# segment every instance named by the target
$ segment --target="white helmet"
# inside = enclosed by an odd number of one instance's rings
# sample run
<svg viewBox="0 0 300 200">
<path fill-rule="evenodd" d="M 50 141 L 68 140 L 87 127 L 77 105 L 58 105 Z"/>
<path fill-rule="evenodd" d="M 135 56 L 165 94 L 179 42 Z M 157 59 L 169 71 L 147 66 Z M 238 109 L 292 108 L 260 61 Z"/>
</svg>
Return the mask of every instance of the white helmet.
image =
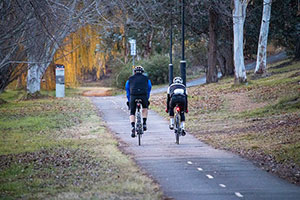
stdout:
<svg viewBox="0 0 300 200">
<path fill-rule="evenodd" d="M 182 84 L 183 82 L 182 78 L 180 77 L 176 77 L 173 79 L 173 83 L 178 83 Z"/>
<path fill-rule="evenodd" d="M 134 69 L 134 73 L 143 73 L 144 72 L 144 68 L 141 66 L 136 66 Z"/>
</svg>

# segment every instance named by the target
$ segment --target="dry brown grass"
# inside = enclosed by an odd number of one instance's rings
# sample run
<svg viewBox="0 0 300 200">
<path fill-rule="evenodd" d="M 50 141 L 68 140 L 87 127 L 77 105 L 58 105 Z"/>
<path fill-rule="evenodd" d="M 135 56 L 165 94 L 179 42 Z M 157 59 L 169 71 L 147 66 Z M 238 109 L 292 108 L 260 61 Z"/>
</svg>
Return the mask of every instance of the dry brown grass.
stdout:
<svg viewBox="0 0 300 200">
<path fill-rule="evenodd" d="M 259 78 L 250 75 L 248 85 L 233 86 L 233 78 L 226 78 L 214 84 L 205 85 L 189 88 L 189 114 L 187 114 L 187 130 L 201 140 L 217 148 L 224 149 L 237 153 L 253 161 L 266 170 L 277 174 L 281 177 L 285 178 L 294 183 L 300 184 L 300 79 L 300 63 L 287 62 L 271 66 L 268 71 L 270 75 Z M 160 94 L 151 97 L 156 101 L 152 103 L 156 111 L 162 111 L 165 107 L 165 95 Z"/>
</svg>

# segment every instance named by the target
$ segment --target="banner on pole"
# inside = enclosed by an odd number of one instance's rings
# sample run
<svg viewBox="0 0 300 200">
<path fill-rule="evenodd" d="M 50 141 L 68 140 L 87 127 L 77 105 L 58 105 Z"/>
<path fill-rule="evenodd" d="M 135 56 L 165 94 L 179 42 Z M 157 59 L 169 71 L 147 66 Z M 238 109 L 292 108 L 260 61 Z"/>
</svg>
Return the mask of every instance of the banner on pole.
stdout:
<svg viewBox="0 0 300 200">
<path fill-rule="evenodd" d="M 134 39 L 133 39 L 129 40 L 129 41 L 131 48 L 131 55 L 134 56 L 136 55 L 136 40 Z"/>
</svg>

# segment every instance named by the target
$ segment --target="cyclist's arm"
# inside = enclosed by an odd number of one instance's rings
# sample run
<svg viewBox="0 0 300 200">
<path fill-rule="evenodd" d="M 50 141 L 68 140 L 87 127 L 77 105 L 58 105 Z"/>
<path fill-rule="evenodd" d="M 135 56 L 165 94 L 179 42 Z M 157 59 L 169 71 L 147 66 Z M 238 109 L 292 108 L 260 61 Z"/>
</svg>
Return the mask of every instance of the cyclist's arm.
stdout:
<svg viewBox="0 0 300 200">
<path fill-rule="evenodd" d="M 188 94 L 187 90 L 185 90 L 186 96 L 185 94 L 186 98 L 186 103 L 185 108 L 185 112 L 187 112 L 188 108 Z"/>
<path fill-rule="evenodd" d="M 185 112 L 187 112 L 188 108 L 188 97 L 186 93 L 186 99 Z"/>
<path fill-rule="evenodd" d="M 170 96 L 171 95 L 167 94 L 167 110 L 169 110 Z"/>
<path fill-rule="evenodd" d="M 150 80 L 148 78 L 148 88 L 147 92 L 148 91 L 147 95 L 149 96 L 147 96 L 149 100 L 150 96 L 150 93 L 152 88 L 152 84 Z"/>
<path fill-rule="evenodd" d="M 170 87 L 168 87 L 167 92 L 167 110 L 169 110 L 170 96 Z"/>
<path fill-rule="evenodd" d="M 125 85 L 126 93 L 128 101 L 129 103 L 130 99 L 130 84 L 128 79 Z"/>
</svg>

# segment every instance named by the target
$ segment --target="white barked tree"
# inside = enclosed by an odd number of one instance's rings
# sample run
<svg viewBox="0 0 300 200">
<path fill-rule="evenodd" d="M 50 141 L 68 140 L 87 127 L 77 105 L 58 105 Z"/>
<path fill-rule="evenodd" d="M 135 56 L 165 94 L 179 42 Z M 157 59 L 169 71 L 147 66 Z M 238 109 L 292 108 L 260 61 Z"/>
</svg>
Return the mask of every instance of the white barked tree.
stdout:
<svg viewBox="0 0 300 200">
<path fill-rule="evenodd" d="M 41 80 L 48 67 L 53 60 L 56 51 L 64 45 L 63 42 L 68 35 L 87 23 L 89 16 L 92 15 L 95 4 L 95 0 L 72 0 L 68 1 L 58 0 L 56 1 L 36 1 L 28 6 L 28 11 L 35 13 L 28 25 L 29 27 L 26 34 L 27 39 L 25 44 L 28 61 L 27 88 L 28 93 L 34 93 L 40 91 Z"/>
<path fill-rule="evenodd" d="M 255 74 L 263 74 L 266 72 L 267 52 L 267 44 L 269 29 L 269 25 L 271 12 L 271 8 L 272 0 L 264 0 L 263 3 L 263 12 L 261 25 L 259 39 L 258 46 L 257 59 L 256 63 Z"/>
<path fill-rule="evenodd" d="M 244 61 L 243 49 L 244 45 L 244 41 L 243 37 L 244 31 L 244 24 L 246 16 L 246 9 L 248 4 L 250 0 L 234 0 L 233 17 L 233 22 L 234 42 L 234 56 L 235 76 L 235 83 L 240 84 L 238 83 L 243 83 L 247 82 L 246 71 Z"/>
</svg>

